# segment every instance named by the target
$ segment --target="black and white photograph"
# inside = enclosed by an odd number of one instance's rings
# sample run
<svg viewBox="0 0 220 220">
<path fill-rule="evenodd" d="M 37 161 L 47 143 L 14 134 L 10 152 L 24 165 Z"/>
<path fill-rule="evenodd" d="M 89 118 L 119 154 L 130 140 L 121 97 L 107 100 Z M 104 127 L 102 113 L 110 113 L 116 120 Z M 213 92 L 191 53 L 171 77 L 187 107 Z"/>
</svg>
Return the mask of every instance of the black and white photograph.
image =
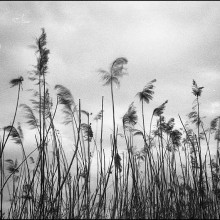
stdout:
<svg viewBox="0 0 220 220">
<path fill-rule="evenodd" d="M 220 2 L 215 1 L 0 1 L 0 219 L 220 219 Z"/>
</svg>

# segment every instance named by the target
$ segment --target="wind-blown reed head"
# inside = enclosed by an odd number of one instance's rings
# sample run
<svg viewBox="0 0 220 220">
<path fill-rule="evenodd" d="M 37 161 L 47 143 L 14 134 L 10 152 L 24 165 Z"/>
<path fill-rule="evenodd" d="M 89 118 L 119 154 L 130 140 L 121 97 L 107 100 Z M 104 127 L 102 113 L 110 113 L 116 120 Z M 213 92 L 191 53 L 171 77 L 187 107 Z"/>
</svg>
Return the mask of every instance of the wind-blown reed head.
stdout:
<svg viewBox="0 0 220 220">
<path fill-rule="evenodd" d="M 205 117 L 199 117 L 198 113 L 196 113 L 198 112 L 194 110 L 187 115 L 189 119 L 190 119 L 193 124 L 200 125 L 198 124 L 203 124 L 202 120 L 200 119 Z"/>
<path fill-rule="evenodd" d="M 39 53 L 39 57 L 37 59 L 37 75 L 45 75 L 47 72 L 48 67 L 47 64 L 49 59 L 48 54 L 49 56 L 50 51 L 46 48 L 47 40 L 46 41 L 47 36 L 45 31 L 43 27 L 42 29 L 42 33 L 40 37 L 36 39 L 37 51 L 35 52 Z"/>
<path fill-rule="evenodd" d="M 56 91 L 57 89 L 57 95 L 59 99 L 59 104 L 61 104 L 63 105 L 67 108 L 71 109 L 71 107 L 75 105 L 74 99 L 69 89 L 68 90 L 65 86 L 61 85 L 56 85 L 55 88 Z"/>
<path fill-rule="evenodd" d="M 112 63 L 111 68 L 111 74 L 115 76 L 121 77 L 125 74 L 127 73 L 123 72 L 124 68 L 124 65 L 128 63 L 128 61 L 125 57 L 121 57 L 119 58 L 118 58 Z"/>
<path fill-rule="evenodd" d="M 215 118 L 211 121 L 210 126 L 210 127 L 212 130 L 216 130 L 218 125 L 220 122 L 220 116 L 219 116 Z"/>
<path fill-rule="evenodd" d="M 197 82 L 196 84 L 195 80 L 193 80 L 192 92 L 196 97 L 201 96 L 202 90 L 204 87 L 198 87 Z"/>
<path fill-rule="evenodd" d="M 176 129 L 174 130 L 170 133 L 170 135 L 173 146 L 175 150 L 179 147 L 181 146 L 181 142 L 182 134 L 179 130 Z"/>
<path fill-rule="evenodd" d="M 77 109 L 77 105 L 76 105 L 73 97 L 72 94 L 69 89 L 68 89 L 62 85 L 57 85 L 56 84 L 55 89 L 57 92 L 58 99 L 58 103 L 62 105 L 63 107 L 63 112 L 65 115 L 65 117 L 64 124 L 68 124 L 72 122 L 73 118 L 72 117 L 75 111 L 76 113 Z"/>
<path fill-rule="evenodd" d="M 161 116 L 163 113 L 165 109 L 165 105 L 169 102 L 168 101 L 167 99 L 163 104 L 158 107 L 154 109 L 153 114 L 155 116 Z"/>
<path fill-rule="evenodd" d="M 122 57 L 121 58 L 117 58 L 112 64 L 109 72 L 102 69 L 99 69 L 98 71 L 100 75 L 101 73 L 101 79 L 104 83 L 103 82 L 104 87 L 106 85 L 111 85 L 109 84 L 114 83 L 118 86 L 120 86 L 120 83 L 119 78 L 120 78 L 127 74 L 127 73 L 124 68 L 124 65 L 128 63 L 128 60 L 126 58 Z"/>
<path fill-rule="evenodd" d="M 10 136 L 12 139 L 16 144 L 20 144 L 22 143 L 23 133 L 20 135 L 20 134 L 16 128 L 12 126 L 8 126 L 4 127 L 4 130 L 10 133 Z M 21 129 L 20 127 L 19 131 Z"/>
<path fill-rule="evenodd" d="M 175 122 L 174 118 L 170 118 L 168 122 L 166 124 L 166 132 L 169 133 L 173 130 L 175 123 Z"/>
<path fill-rule="evenodd" d="M 6 167 L 6 170 L 11 174 L 18 173 L 19 172 L 18 167 L 18 163 L 17 158 L 14 162 L 12 159 L 7 159 L 6 162 L 8 163 Z"/>
<path fill-rule="evenodd" d="M 153 92 L 154 85 L 152 84 L 156 82 L 156 79 L 155 79 L 153 80 L 146 84 L 146 85 L 142 91 L 137 93 L 136 96 L 138 96 L 140 100 L 141 101 L 145 101 L 143 102 L 149 103 L 153 98 L 154 90 Z"/>
<path fill-rule="evenodd" d="M 22 76 L 19 77 L 15 79 L 10 80 L 10 83 L 11 87 L 18 86 L 16 85 L 21 85 L 24 80 Z"/>
<path fill-rule="evenodd" d="M 33 110 L 29 106 L 25 104 L 21 104 L 20 107 L 22 107 L 24 111 L 23 111 L 25 115 L 26 120 L 27 118 L 27 123 L 30 127 L 32 129 L 38 128 L 38 120 L 35 116 Z"/>
<path fill-rule="evenodd" d="M 129 125 L 134 126 L 136 124 L 138 119 L 136 109 L 134 105 L 134 102 L 132 102 L 129 107 L 127 111 L 123 117 L 122 120 L 123 122 L 123 126 L 126 127 L 131 126 Z"/>
</svg>

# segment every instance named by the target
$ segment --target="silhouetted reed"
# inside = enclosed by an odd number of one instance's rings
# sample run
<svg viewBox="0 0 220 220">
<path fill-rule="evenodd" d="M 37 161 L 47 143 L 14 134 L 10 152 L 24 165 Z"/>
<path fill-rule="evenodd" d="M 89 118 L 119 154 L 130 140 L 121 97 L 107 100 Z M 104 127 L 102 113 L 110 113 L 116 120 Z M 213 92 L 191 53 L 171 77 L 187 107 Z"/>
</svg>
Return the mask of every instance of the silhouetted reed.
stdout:
<svg viewBox="0 0 220 220">
<path fill-rule="evenodd" d="M 220 218 L 220 157 L 219 153 L 220 129 L 220 115 L 211 121 L 210 128 L 206 129 L 201 117 L 200 98 L 204 87 L 199 87 L 194 79 L 192 86 L 192 92 L 195 97 L 192 111 L 188 115 L 189 122 L 184 123 L 179 114 L 179 119 L 182 125 L 181 129 L 176 129 L 174 118 L 166 119 L 164 114 L 168 100 L 153 110 L 150 120 L 146 120 L 145 115 L 144 103 L 149 104 L 153 99 L 156 78 L 145 85 L 142 91 L 137 93 L 141 103 L 140 116 L 138 117 L 139 110 L 132 101 L 125 113 L 121 118 L 121 127 L 116 124 L 114 85 L 120 86 L 120 79 L 127 73 L 125 66 L 129 61 L 122 56 L 114 60 L 110 66 L 109 71 L 99 70 L 104 85 L 110 85 L 112 106 L 112 114 L 113 130 L 109 135 L 110 141 L 109 146 L 103 146 L 104 116 L 104 96 L 100 100 L 100 110 L 93 118 L 91 112 L 81 109 L 83 100 L 75 101 L 70 90 L 62 85 L 56 85 L 55 89 L 57 96 L 56 101 L 52 100 L 47 82 L 47 73 L 49 57 L 49 51 L 46 47 L 46 33 L 43 28 L 41 35 L 37 38 L 34 46 L 37 59 L 37 64 L 30 73 L 29 80 L 34 83 L 30 104 L 19 104 L 20 95 L 23 77 L 11 80 L 9 85 L 18 87 L 17 101 L 12 123 L 4 127 L 0 141 L 1 177 L 1 219 L 56 219 L 60 218 L 75 219 L 83 219 L 120 218 L 125 219 L 148 218 L 170 218 L 174 219 L 197 218 Z M 19 105 L 21 109 L 29 128 L 35 132 L 33 139 L 35 146 L 28 154 L 23 141 L 24 135 L 20 124 L 16 127 L 16 118 Z M 68 126 L 72 138 L 71 153 L 66 154 L 60 133 L 56 126 L 55 118 L 60 112 L 63 116 L 63 125 Z M 22 159 L 5 158 L 5 152 L 11 143 L 21 147 Z M 213 139 L 217 142 L 216 155 L 211 154 L 210 146 Z M 3 210 L 3 205 L 7 196 L 10 200 L 10 206 Z M 121 143 L 125 145 L 126 151 L 121 151 Z M 137 122 L 141 119 L 141 125 Z M 110 149 L 110 157 L 107 152 Z"/>
</svg>

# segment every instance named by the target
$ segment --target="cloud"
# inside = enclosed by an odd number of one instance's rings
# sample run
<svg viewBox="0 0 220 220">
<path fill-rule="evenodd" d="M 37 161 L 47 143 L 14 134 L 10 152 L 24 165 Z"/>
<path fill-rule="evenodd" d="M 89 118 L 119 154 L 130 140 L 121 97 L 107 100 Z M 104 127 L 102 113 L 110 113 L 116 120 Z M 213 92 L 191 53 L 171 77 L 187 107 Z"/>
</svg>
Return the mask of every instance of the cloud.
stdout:
<svg viewBox="0 0 220 220">
<path fill-rule="evenodd" d="M 220 41 L 218 35 L 220 28 L 219 22 L 220 18 L 219 12 L 220 4 L 215 2 L 113 2 L 1 2 L 0 24 L 1 30 L 0 42 L 1 46 L 0 53 L 1 88 L 0 97 L 0 102 L 3 112 L 0 116 L 0 121 L 4 124 L 8 123 L 13 114 L 15 103 L 15 90 L 9 89 L 8 81 L 20 75 L 25 76 L 23 96 L 22 102 L 26 102 L 30 97 L 24 90 L 33 86 L 27 79 L 27 71 L 32 69 L 32 65 L 36 65 L 36 58 L 33 50 L 28 49 L 28 45 L 34 44 L 35 38 L 40 35 L 40 28 L 45 27 L 48 38 L 48 48 L 50 49 L 48 82 L 52 93 L 55 84 L 62 84 L 71 90 L 75 99 L 81 99 L 83 108 L 95 114 L 101 109 L 101 97 L 104 96 L 104 102 L 106 126 L 111 126 L 111 107 L 110 88 L 103 87 L 96 69 L 102 68 L 108 70 L 110 63 L 119 56 L 124 56 L 128 58 L 128 69 L 129 75 L 123 78 L 120 89 L 115 89 L 115 96 L 117 119 L 118 123 L 129 105 L 134 99 L 139 111 L 140 104 L 134 96 L 151 80 L 157 78 L 154 98 L 152 102 L 146 106 L 146 115 L 151 115 L 152 110 L 167 99 L 169 100 L 165 113 L 169 117 L 177 117 L 177 114 L 185 115 L 190 111 L 194 97 L 191 93 L 192 79 L 196 80 L 198 84 L 205 87 L 201 100 L 205 113 L 209 112 L 208 117 L 213 117 L 217 110 L 211 110 L 212 103 L 218 102 L 219 97 L 219 77 Z M 12 20 L 21 21 L 31 21 L 23 24 Z"/>
</svg>

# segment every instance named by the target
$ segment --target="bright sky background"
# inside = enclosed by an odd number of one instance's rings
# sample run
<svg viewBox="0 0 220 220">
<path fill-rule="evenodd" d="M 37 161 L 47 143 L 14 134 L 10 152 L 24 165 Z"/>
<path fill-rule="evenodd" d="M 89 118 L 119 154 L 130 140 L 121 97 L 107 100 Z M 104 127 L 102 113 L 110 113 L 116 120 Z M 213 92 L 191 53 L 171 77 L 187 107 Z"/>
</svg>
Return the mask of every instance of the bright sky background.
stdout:
<svg viewBox="0 0 220 220">
<path fill-rule="evenodd" d="M 83 2 L 26 2 L 0 1 L 0 124 L 1 128 L 12 122 L 17 96 L 17 88 L 10 88 L 9 81 L 22 75 L 25 79 L 21 96 L 21 103 L 25 103 L 32 97 L 26 90 L 32 88 L 32 84 L 28 80 L 27 72 L 33 69 L 32 65 L 36 65 L 36 58 L 33 50 L 27 47 L 34 43 L 36 37 L 40 36 L 42 27 L 46 29 L 49 50 L 50 49 L 48 82 L 50 86 L 50 93 L 55 95 L 54 88 L 55 84 L 61 84 L 70 89 L 76 101 L 80 98 L 82 102 L 82 108 L 94 114 L 101 110 L 101 99 L 104 95 L 105 140 L 109 143 L 112 121 L 110 89 L 102 86 L 97 70 L 101 68 L 108 70 L 112 61 L 117 58 L 123 56 L 128 59 L 128 69 L 129 75 L 122 78 L 120 89 L 115 89 L 115 96 L 117 123 L 121 126 L 121 118 L 126 111 L 130 103 L 134 100 L 139 114 L 141 109 L 140 102 L 135 96 L 150 81 L 155 78 L 157 79 L 154 98 L 150 104 L 145 106 L 145 111 L 147 127 L 153 110 L 165 101 L 169 101 L 164 114 L 167 119 L 174 117 L 179 128 L 178 113 L 182 116 L 185 122 L 186 116 L 191 110 L 194 98 L 191 90 L 193 78 L 200 86 L 204 86 L 201 101 L 201 116 L 207 116 L 207 122 L 220 114 L 220 2 Z M 61 126 L 62 116 L 58 114 L 56 120 L 57 127 L 62 129 L 62 137 L 66 145 L 66 149 L 72 152 L 72 148 L 68 148 L 68 143 L 72 143 L 72 137 L 67 127 Z M 26 129 L 25 134 L 25 146 L 26 150 L 33 142 L 34 134 Z M 16 158 L 20 150 L 8 144 L 7 149 Z M 18 113 L 17 121 L 24 122 L 21 109 Z"/>
<path fill-rule="evenodd" d="M 48 82 L 51 94 L 55 94 L 53 90 L 56 84 L 61 84 L 70 89 L 76 101 L 80 98 L 82 102 L 82 108 L 95 114 L 101 109 L 101 97 L 104 96 L 105 122 L 107 133 L 111 134 L 111 105 L 110 88 L 102 87 L 97 70 L 101 68 L 108 70 L 111 62 L 122 55 L 128 59 L 128 69 L 129 75 L 122 78 L 120 89 L 115 89 L 115 96 L 117 121 L 120 126 L 122 117 L 131 102 L 135 100 L 135 105 L 140 113 L 140 101 L 134 96 L 150 81 L 155 78 L 157 79 L 154 98 L 150 104 L 145 106 L 146 122 L 148 126 L 153 109 L 168 99 L 168 104 L 164 114 L 167 119 L 174 117 L 179 126 L 178 113 L 184 118 L 190 112 L 194 98 L 191 91 L 192 82 L 194 78 L 199 86 L 204 86 L 201 101 L 201 114 L 207 116 L 208 122 L 220 113 L 220 89 L 219 85 L 220 75 L 220 2 L 214 2 L 5 2 L 1 1 L 0 6 L 0 101 L 1 110 L 0 119 L 1 127 L 8 125 L 12 120 L 16 101 L 17 89 L 9 87 L 9 81 L 21 75 L 24 77 L 23 90 L 20 101 L 25 104 L 27 99 L 32 97 L 25 90 L 32 88 L 32 83 L 27 80 L 28 73 L 36 63 L 34 51 L 27 46 L 34 44 L 34 39 L 40 36 L 41 32 L 40 28 L 44 27 L 47 33 L 48 47 L 50 49 Z M 18 119 L 22 121 L 21 112 L 19 112 Z M 61 122 L 61 117 L 58 116 L 57 122 Z"/>
</svg>

